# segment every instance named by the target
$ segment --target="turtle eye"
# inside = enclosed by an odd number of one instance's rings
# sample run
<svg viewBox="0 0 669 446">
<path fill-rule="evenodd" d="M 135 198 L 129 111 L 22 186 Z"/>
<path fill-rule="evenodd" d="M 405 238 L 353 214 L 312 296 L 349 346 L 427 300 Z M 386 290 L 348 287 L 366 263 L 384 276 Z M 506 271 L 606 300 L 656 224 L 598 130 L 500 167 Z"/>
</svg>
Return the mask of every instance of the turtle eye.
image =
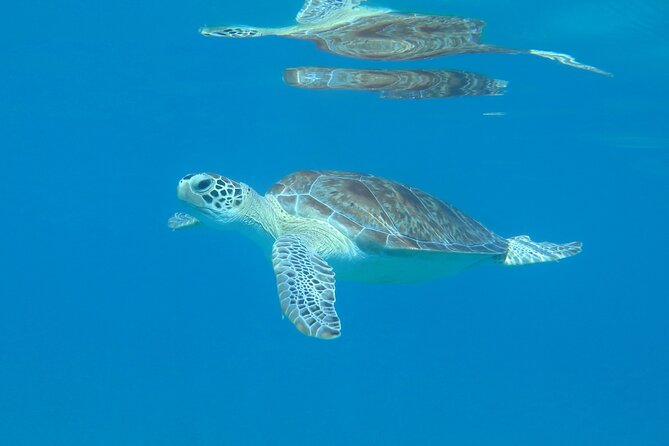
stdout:
<svg viewBox="0 0 669 446">
<path fill-rule="evenodd" d="M 199 192 L 205 192 L 212 184 L 212 180 L 210 179 L 205 179 L 200 181 L 195 185 L 195 189 Z"/>
</svg>

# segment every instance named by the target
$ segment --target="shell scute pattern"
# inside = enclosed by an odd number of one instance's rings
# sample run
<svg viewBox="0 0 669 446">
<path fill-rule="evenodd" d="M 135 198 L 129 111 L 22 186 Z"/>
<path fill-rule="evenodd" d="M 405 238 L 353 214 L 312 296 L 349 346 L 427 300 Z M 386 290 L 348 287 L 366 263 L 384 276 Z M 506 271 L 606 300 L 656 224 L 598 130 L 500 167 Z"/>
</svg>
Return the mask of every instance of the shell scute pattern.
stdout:
<svg viewBox="0 0 669 446">
<path fill-rule="evenodd" d="M 290 181 L 280 181 L 287 189 L 292 191 L 297 194 L 307 194 L 315 180 L 320 176 L 320 173 L 316 171 L 303 171 L 290 175 L 283 180 L 288 180 L 290 177 Z"/>
<path fill-rule="evenodd" d="M 327 220 L 333 213 L 332 209 L 309 195 L 304 194 L 297 197 L 296 210 L 298 215 L 302 217 L 323 220 Z"/>
<path fill-rule="evenodd" d="M 394 249 L 501 254 L 507 249 L 507 241 L 488 230 L 483 226 L 450 205 L 415 188 L 369 175 L 345 172 L 317 171 L 302 171 L 287 176 L 270 190 L 284 210 L 290 214 L 327 221 L 365 250 Z M 297 202 L 291 201 L 293 196 L 297 196 Z"/>
<path fill-rule="evenodd" d="M 375 251 L 381 248 L 387 247 L 387 243 L 389 235 L 388 233 L 378 231 L 371 229 L 364 229 L 356 239 L 357 244 L 368 251 Z"/>
<path fill-rule="evenodd" d="M 297 202 L 298 195 L 288 195 L 283 194 L 279 195 L 276 195 L 276 199 L 284 210 L 291 215 L 298 215 L 295 209 Z"/>
<path fill-rule="evenodd" d="M 382 206 L 387 215 L 392 215 L 397 230 L 402 234 L 417 240 L 440 240 L 444 229 L 435 223 L 433 216 L 428 213 L 424 218 L 415 218 L 414 216 L 426 214 L 426 209 L 412 191 L 404 185 L 377 178 L 370 178 L 364 180 L 366 186 L 377 198 L 378 203 Z"/>
<path fill-rule="evenodd" d="M 402 237 L 394 235 L 389 235 L 387 241 L 387 247 L 391 249 L 403 249 L 416 250 L 421 248 L 418 242 L 410 238 L 406 237 Z"/>
<path fill-rule="evenodd" d="M 281 183 L 280 182 L 273 185 L 268 192 L 270 194 L 275 195 L 273 196 L 278 196 L 282 194 L 286 191 L 287 187 Z"/>
<path fill-rule="evenodd" d="M 387 233 L 395 232 L 393 221 L 384 210 L 375 196 L 359 178 L 332 177 L 324 174 L 314 182 L 310 192 L 312 196 L 331 207 L 334 211 L 346 216 L 356 222 L 361 223 L 364 227 Z"/>
<path fill-rule="evenodd" d="M 341 214 L 337 213 L 333 213 L 331 217 L 328 220 L 329 223 L 349 238 L 353 239 L 359 235 L 364 228 L 359 224 L 353 221 L 347 217 Z"/>
<path fill-rule="evenodd" d="M 502 253 L 506 252 L 507 241 L 493 233 L 476 221 L 452 206 L 416 188 L 411 188 L 412 192 L 424 207 L 434 222 L 444 233 L 448 234 L 449 239 L 458 250 L 466 252 L 481 252 Z M 429 244 L 421 249 L 432 249 Z M 439 241 L 434 239 L 430 241 Z"/>
</svg>

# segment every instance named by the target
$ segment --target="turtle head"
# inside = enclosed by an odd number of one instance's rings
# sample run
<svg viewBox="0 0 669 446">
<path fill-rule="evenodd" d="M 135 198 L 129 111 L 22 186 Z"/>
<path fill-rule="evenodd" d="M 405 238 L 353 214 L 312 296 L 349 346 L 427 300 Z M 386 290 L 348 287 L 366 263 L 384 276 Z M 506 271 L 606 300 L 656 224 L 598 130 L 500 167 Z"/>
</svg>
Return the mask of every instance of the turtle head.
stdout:
<svg viewBox="0 0 669 446">
<path fill-rule="evenodd" d="M 238 38 L 248 38 L 261 37 L 264 35 L 260 29 L 246 26 L 229 26 L 207 27 L 206 26 L 199 29 L 199 33 L 204 36 L 211 37 Z"/>
<path fill-rule="evenodd" d="M 247 199 L 251 193 L 251 188 L 247 185 L 213 173 L 200 173 L 196 174 L 188 174 L 181 179 L 177 187 L 177 197 L 187 203 L 205 217 L 217 223 L 229 223 L 243 218 L 245 214 L 245 206 Z"/>
</svg>

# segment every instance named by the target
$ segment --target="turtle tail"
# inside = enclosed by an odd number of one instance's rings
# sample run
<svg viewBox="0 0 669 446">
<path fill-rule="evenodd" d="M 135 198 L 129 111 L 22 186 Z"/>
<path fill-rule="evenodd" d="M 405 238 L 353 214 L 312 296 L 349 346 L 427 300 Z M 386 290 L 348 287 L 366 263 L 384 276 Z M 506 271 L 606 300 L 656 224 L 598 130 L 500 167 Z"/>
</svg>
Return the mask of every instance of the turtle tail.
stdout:
<svg viewBox="0 0 669 446">
<path fill-rule="evenodd" d="M 534 242 L 527 236 L 516 236 L 508 239 L 508 246 L 506 255 L 503 263 L 510 266 L 534 263 L 555 261 L 581 253 L 582 242 L 574 242 L 563 244 L 557 244 L 549 242 Z"/>
</svg>

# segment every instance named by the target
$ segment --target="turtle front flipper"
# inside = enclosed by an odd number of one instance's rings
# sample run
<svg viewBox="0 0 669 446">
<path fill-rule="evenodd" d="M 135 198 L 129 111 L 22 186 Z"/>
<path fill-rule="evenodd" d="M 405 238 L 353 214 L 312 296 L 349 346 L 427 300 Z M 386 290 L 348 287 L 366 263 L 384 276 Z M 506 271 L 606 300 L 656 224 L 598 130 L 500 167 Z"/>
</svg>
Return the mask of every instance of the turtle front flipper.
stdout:
<svg viewBox="0 0 669 446">
<path fill-rule="evenodd" d="M 282 311 L 303 334 L 323 339 L 337 338 L 340 334 L 340 320 L 334 308 L 335 296 L 335 283 L 334 272 L 325 260 L 311 250 L 296 236 L 289 235 L 280 237 L 275 241 L 272 252 L 273 264 L 276 275 L 277 285 Z"/>
<path fill-rule="evenodd" d="M 366 0 L 306 0 L 303 6 L 296 16 L 296 21 L 300 23 L 306 24 L 324 22 L 333 16 L 346 10 L 350 10 L 358 6 Z"/>
<path fill-rule="evenodd" d="M 198 219 L 190 215 L 185 213 L 177 212 L 173 216 L 169 218 L 167 223 L 168 227 L 174 230 L 195 225 L 199 223 Z"/>
</svg>

